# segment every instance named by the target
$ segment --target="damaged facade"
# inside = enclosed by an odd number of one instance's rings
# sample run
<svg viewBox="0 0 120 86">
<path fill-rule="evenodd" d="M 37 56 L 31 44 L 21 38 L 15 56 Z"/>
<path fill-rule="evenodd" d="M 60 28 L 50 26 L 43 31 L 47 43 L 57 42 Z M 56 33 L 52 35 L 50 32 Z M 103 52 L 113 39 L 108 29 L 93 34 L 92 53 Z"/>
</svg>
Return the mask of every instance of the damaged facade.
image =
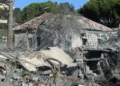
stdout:
<svg viewBox="0 0 120 86">
<path fill-rule="evenodd" d="M 99 44 L 103 44 L 105 42 L 103 41 L 109 38 L 109 37 L 107 33 L 113 31 L 109 28 L 97 23 L 90 20 L 81 16 L 63 15 L 56 15 L 47 13 L 25 23 L 21 25 L 16 27 L 13 29 L 15 33 L 15 47 L 28 49 L 33 50 L 44 48 L 46 46 L 50 47 L 51 46 L 57 46 L 65 50 L 72 49 L 78 47 L 88 47 L 97 48 Z"/>
</svg>

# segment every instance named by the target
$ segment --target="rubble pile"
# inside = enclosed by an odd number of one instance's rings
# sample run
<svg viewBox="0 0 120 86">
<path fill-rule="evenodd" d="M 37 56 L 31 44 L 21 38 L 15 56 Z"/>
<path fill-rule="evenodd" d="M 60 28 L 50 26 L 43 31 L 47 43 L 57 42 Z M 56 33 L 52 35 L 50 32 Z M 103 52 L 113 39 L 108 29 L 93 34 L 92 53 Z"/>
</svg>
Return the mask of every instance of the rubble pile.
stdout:
<svg viewBox="0 0 120 86">
<path fill-rule="evenodd" d="M 1 52 L 1 71 L 1 75 L 0 79 L 2 83 L 3 82 L 6 80 L 6 77 L 10 76 L 13 84 L 15 85 L 13 86 L 18 86 L 22 84 L 22 86 L 25 86 L 29 84 L 30 86 L 34 86 L 33 84 L 37 84 L 35 86 L 39 86 L 38 84 L 45 86 L 50 86 L 51 83 L 51 86 L 55 86 L 54 85 L 56 81 L 57 84 L 63 82 L 63 79 L 66 79 L 66 83 L 71 84 L 67 82 L 72 79 L 70 78 L 72 77 L 66 77 L 65 73 L 67 72 L 63 70 L 67 69 L 70 70 L 70 69 L 75 67 L 76 63 L 73 63 L 73 62 L 72 58 L 60 49 L 57 47 L 50 48 L 47 48 L 47 50 L 36 51 L 32 52 L 32 53 L 28 51 L 24 52 L 11 52 L 9 53 L 5 52 Z M 58 81 L 57 78 L 60 80 L 62 81 L 60 82 Z M 64 59 L 64 61 L 61 60 Z M 61 69 L 62 71 L 62 72 L 60 71 Z M 11 75 L 8 74 L 12 73 L 11 74 Z M 25 54 L 28 53 L 27 55 Z M 3 65 L 2 63 L 3 61 Z M 4 71 L 6 72 L 3 72 Z"/>
<path fill-rule="evenodd" d="M 78 48 L 75 52 L 74 57 L 71 57 L 61 49 L 57 47 L 47 47 L 46 49 L 42 49 L 38 51 L 34 51 L 32 52 L 28 51 L 22 52 L 9 52 L 11 53 L 1 52 L 0 55 L 1 53 L 0 60 L 0 77 L 1 83 L 6 83 L 7 78 L 9 75 L 10 83 L 14 84 L 12 85 L 14 86 L 117 86 L 115 85 L 119 84 L 119 70 L 117 64 L 118 64 L 118 60 L 117 51 L 114 51 L 106 49 L 84 49 L 82 50 Z"/>
<path fill-rule="evenodd" d="M 82 48 L 80 47 L 69 50 L 63 51 L 64 50 L 57 47 L 44 47 L 44 48 L 33 51 L 24 51 L 22 50 L 10 52 L 6 51 L 1 51 L 0 54 L 0 75 L 1 85 L 6 86 L 6 83 L 10 83 L 7 86 L 11 85 L 12 86 L 114 86 L 119 85 L 120 75 L 119 55 L 118 46 L 117 48 L 113 46 L 115 42 L 110 42 L 110 41 L 105 44 L 109 44 L 110 47 L 105 46 L 107 47 L 102 46 L 102 47 L 96 49 L 92 48 Z"/>
</svg>

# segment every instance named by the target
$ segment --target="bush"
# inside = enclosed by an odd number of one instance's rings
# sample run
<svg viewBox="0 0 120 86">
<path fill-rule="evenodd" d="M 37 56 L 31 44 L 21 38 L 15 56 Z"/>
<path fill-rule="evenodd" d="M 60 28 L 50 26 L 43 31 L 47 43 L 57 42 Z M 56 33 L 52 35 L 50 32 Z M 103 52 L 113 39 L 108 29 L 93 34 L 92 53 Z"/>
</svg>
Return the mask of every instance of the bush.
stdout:
<svg viewBox="0 0 120 86">
<path fill-rule="evenodd" d="M 6 24 L 0 24 L 0 29 L 7 29 L 8 27 L 8 25 Z"/>
</svg>

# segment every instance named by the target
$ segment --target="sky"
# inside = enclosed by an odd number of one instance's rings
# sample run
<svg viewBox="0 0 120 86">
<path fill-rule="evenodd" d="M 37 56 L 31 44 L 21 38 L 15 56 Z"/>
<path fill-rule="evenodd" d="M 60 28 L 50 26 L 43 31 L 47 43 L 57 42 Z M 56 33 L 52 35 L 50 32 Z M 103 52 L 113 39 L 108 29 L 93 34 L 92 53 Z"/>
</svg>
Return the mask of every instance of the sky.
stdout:
<svg viewBox="0 0 120 86">
<path fill-rule="evenodd" d="M 14 5 L 17 9 L 18 6 L 21 10 L 22 9 L 26 6 L 27 6 L 32 3 L 37 2 L 45 2 L 49 0 L 15 0 Z M 60 3 L 65 2 L 69 2 L 69 3 L 74 5 L 75 9 L 77 9 L 81 7 L 87 2 L 90 0 L 51 0 L 51 1 Z"/>
</svg>

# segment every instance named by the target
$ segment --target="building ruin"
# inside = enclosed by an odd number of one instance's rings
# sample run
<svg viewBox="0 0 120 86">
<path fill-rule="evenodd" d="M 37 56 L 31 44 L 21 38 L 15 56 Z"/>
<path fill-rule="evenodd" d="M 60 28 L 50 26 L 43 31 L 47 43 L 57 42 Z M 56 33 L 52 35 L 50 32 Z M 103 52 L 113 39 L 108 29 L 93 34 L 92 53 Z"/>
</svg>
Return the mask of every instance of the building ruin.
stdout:
<svg viewBox="0 0 120 86">
<path fill-rule="evenodd" d="M 99 24 L 81 16 L 63 15 L 56 15 L 47 13 L 25 23 L 21 25 L 16 27 L 13 29 L 15 33 L 15 47 L 22 47 L 22 48 L 35 50 L 39 48 L 40 49 L 46 46 L 50 47 L 57 46 L 65 50 L 67 50 L 78 47 L 92 47 L 97 48 L 99 44 L 103 44 L 105 40 L 109 38 L 108 34 L 112 31 L 111 28 L 109 28 L 100 24 Z"/>
</svg>

